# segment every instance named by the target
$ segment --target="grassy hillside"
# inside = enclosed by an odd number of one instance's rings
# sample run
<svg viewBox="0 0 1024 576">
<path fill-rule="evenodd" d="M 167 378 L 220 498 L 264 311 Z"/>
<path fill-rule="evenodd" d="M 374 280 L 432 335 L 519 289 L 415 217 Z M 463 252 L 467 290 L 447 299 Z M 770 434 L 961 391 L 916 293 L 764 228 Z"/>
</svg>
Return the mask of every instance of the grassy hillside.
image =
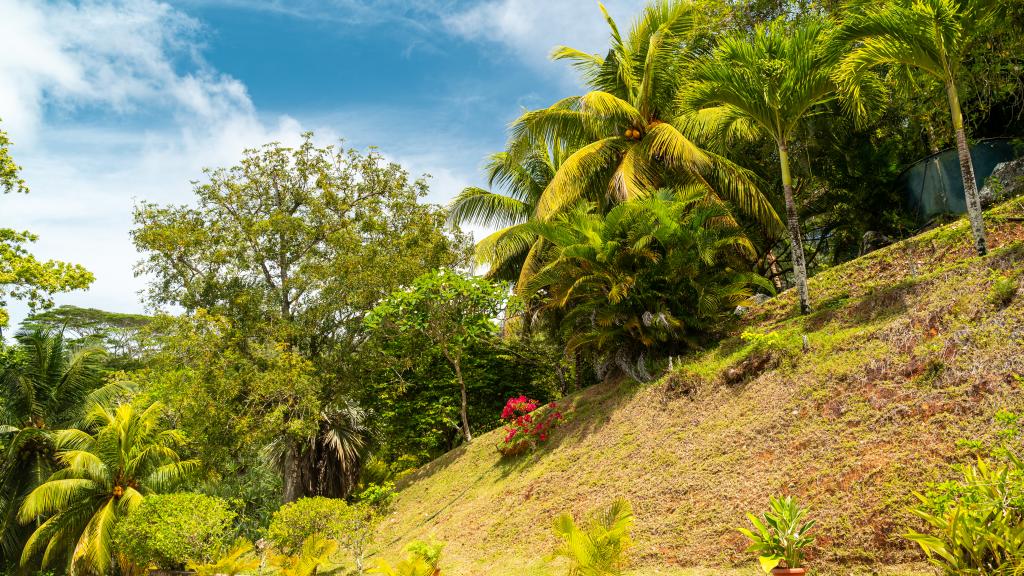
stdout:
<svg viewBox="0 0 1024 576">
<path fill-rule="evenodd" d="M 921 556 L 899 535 L 914 522 L 904 510 L 922 483 L 950 475 L 948 464 L 973 458 L 956 440 L 989 438 L 996 428 L 992 417 L 998 409 L 1024 409 L 1024 296 L 1019 289 L 1024 260 L 1024 204 L 1015 200 L 989 212 L 992 253 L 983 259 L 972 256 L 968 225 L 961 220 L 819 274 L 810 284 L 816 305 L 810 317 L 796 316 L 794 294 L 788 292 L 751 311 L 736 334 L 716 348 L 677 362 L 675 370 L 656 384 L 606 383 L 567 399 L 569 421 L 546 446 L 517 460 L 502 460 L 494 450 L 500 435 L 494 431 L 422 468 L 406 482 L 384 527 L 392 556 L 410 539 L 446 540 L 446 573 L 455 576 L 548 574 L 542 558 L 552 549 L 551 519 L 565 509 L 580 515 L 621 495 L 633 502 L 638 519 L 632 556 L 635 574 L 709 574 L 753 574 L 743 541 L 732 528 L 743 523 L 745 511 L 761 511 L 771 493 L 794 493 L 807 502 L 820 522 L 818 541 L 810 560 L 819 574 L 912 573 Z M 1017 277 L 1018 295 L 1007 307 L 989 301 L 994 273 Z M 762 336 L 740 338 L 745 329 Z"/>
</svg>

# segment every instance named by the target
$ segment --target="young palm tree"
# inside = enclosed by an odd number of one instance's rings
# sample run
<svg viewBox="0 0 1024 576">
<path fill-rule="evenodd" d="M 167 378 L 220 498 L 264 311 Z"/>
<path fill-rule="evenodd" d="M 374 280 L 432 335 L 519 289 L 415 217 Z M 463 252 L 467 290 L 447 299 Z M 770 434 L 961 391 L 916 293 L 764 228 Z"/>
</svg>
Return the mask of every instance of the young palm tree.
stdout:
<svg viewBox="0 0 1024 576">
<path fill-rule="evenodd" d="M 853 47 L 843 59 L 836 72 L 836 78 L 850 94 L 854 110 L 859 116 L 868 112 L 862 87 L 878 88 L 879 82 L 869 71 L 879 65 L 921 70 L 941 82 L 945 90 L 955 133 L 969 219 L 978 255 L 985 255 L 987 250 L 981 206 L 956 82 L 966 54 L 973 42 L 981 38 L 995 12 L 993 3 L 988 0 L 894 0 L 885 2 L 868 2 L 851 11 L 844 24 L 839 40 L 845 43 L 854 42 Z"/>
<path fill-rule="evenodd" d="M 779 220 L 771 206 L 752 183 L 747 172 L 692 139 L 686 121 L 679 113 L 677 104 L 683 69 L 688 65 L 691 50 L 686 43 L 695 32 L 695 9 L 693 3 L 680 0 L 654 0 L 646 6 L 625 37 L 601 6 L 611 31 L 611 48 L 604 58 L 567 47 L 558 47 L 551 56 L 557 60 L 569 60 L 593 89 L 585 95 L 566 98 L 548 108 L 525 113 L 514 123 L 510 151 L 535 148 L 537 142 L 564 142 L 573 151 L 562 164 L 537 202 L 537 216 L 544 219 L 575 204 L 581 198 L 597 203 L 603 213 L 613 205 L 669 185 L 701 185 L 708 194 L 717 194 L 731 201 L 764 225 L 775 228 Z"/>
<path fill-rule="evenodd" d="M 553 246 L 554 258 L 533 277 L 526 288 L 529 294 L 544 293 L 547 308 L 562 311 L 561 329 L 566 334 L 567 352 L 586 351 L 601 359 L 604 363 L 638 379 L 647 379 L 646 359 L 659 354 L 678 353 L 721 322 L 735 306 L 752 295 L 752 286 L 765 283 L 750 273 L 742 256 L 753 257 L 753 247 L 737 228 L 728 222 L 728 210 L 717 204 L 707 205 L 702 192 L 678 193 L 665 190 L 656 195 L 619 204 L 606 215 L 595 213 L 585 204 L 554 219 L 531 223 L 532 229 Z"/>
<path fill-rule="evenodd" d="M 553 555 L 568 559 L 570 563 L 570 574 L 574 576 L 616 576 L 620 574 L 625 562 L 625 553 L 631 544 L 630 534 L 634 521 L 632 508 L 628 501 L 619 498 L 605 509 L 598 512 L 581 528 L 569 513 L 561 514 L 556 520 L 554 530 L 562 543 Z"/>
<path fill-rule="evenodd" d="M 33 332 L 19 333 L 8 364 L 0 368 L 0 445 L 3 449 L 0 465 L 0 557 L 16 562 L 31 528 L 19 524 L 16 518 L 19 506 L 25 496 L 49 477 L 57 467 L 53 436 L 55 431 L 75 426 L 83 416 L 88 404 L 124 390 L 120 383 L 104 386 L 103 351 L 97 348 L 70 348 L 61 333 Z"/>
<path fill-rule="evenodd" d="M 155 403 L 140 412 L 129 404 L 110 409 L 98 404 L 84 417 L 84 428 L 95 432 L 72 429 L 55 432 L 54 438 L 58 461 L 65 466 L 26 496 L 18 515 L 22 523 L 39 522 L 38 526 L 25 544 L 21 559 L 22 566 L 28 566 L 40 558 L 44 569 L 65 560 L 69 574 L 105 574 L 111 564 L 111 537 L 118 520 L 136 508 L 146 494 L 168 491 L 197 467 L 195 461 L 181 461 L 176 451 L 185 441 L 180 431 L 165 429 L 161 424 L 162 405 Z"/>
<path fill-rule="evenodd" d="M 831 77 L 832 59 L 829 55 L 826 23 L 807 23 L 791 31 L 782 22 L 767 26 L 759 26 L 750 34 L 739 34 L 724 38 L 716 50 L 713 58 L 698 62 L 690 74 L 691 83 L 683 94 L 682 101 L 687 107 L 701 111 L 694 116 L 702 121 L 711 120 L 710 125 L 721 134 L 766 134 L 774 139 L 778 149 L 795 279 L 802 314 L 809 313 L 810 305 L 806 266 L 789 157 L 789 147 L 798 124 L 818 105 L 833 97 L 836 87 Z"/>
<path fill-rule="evenodd" d="M 477 262 L 490 266 L 486 275 L 491 280 L 506 281 L 518 285 L 524 283 L 531 272 L 536 270 L 544 250 L 537 236 L 526 228 L 525 223 L 537 217 L 538 203 L 568 153 L 560 142 L 550 146 L 539 140 L 533 147 L 515 153 L 507 151 L 491 155 L 487 167 L 489 190 L 468 186 L 452 202 L 449 208 L 451 219 L 458 224 L 471 223 L 499 229 L 480 241 L 475 248 Z M 504 193 L 494 190 L 503 189 Z"/>
</svg>

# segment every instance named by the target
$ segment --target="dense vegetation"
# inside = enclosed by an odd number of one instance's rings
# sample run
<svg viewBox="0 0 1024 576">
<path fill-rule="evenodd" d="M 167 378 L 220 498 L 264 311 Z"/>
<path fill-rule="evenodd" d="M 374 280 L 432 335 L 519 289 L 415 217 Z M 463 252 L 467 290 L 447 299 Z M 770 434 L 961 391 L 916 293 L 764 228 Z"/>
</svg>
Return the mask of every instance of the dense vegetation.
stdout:
<svg viewBox="0 0 1024 576">
<path fill-rule="evenodd" d="M 550 401 L 599 382 L 652 381 L 692 354 L 735 334 L 738 306 L 794 288 L 779 315 L 796 324 L 822 308 L 820 273 L 860 255 L 865 233 L 905 238 L 918 228 L 895 192 L 895 178 L 906 165 L 944 147 L 956 146 L 964 179 L 971 239 L 955 238 L 983 259 L 995 245 L 981 211 L 969 150 L 970 139 L 1024 134 L 1024 3 L 975 0 L 800 1 L 766 0 L 651 0 L 627 30 L 606 15 L 611 42 L 604 56 L 558 46 L 551 55 L 578 70 L 587 92 L 520 115 L 511 125 L 507 148 L 488 159 L 489 189 L 467 188 L 447 208 L 423 203 L 428 186 L 376 152 L 318 145 L 310 133 L 296 149 L 273 143 L 245 151 L 238 165 L 209 169 L 186 205 L 137 204 L 131 238 L 143 257 L 136 268 L 152 280 L 146 298 L 152 317 L 70 307 L 51 308 L 53 294 L 88 287 L 93 275 L 77 265 L 35 259 L 27 248 L 34 235 L 0 228 L 0 328 L 7 325 L 6 299 L 27 300 L 33 311 L 10 343 L 0 341 L 0 567 L 9 571 L 130 576 L 151 569 L 191 569 L 201 574 L 276 573 L 309 576 L 326 568 L 363 573 L 371 557 L 395 543 L 381 541 L 381 524 L 392 509 L 395 484 L 452 448 L 479 449 L 474 435 L 506 423 L 505 454 L 510 460 L 543 445 L 564 417 Z M 951 575 L 1024 564 L 1020 513 L 995 506 L 1019 492 L 983 490 L 993 476 L 1004 483 L 1021 478 L 1016 453 L 1004 446 L 966 473 L 963 484 L 929 492 L 918 512 L 935 530 L 913 536 Z M 618 500 L 581 525 L 568 515 L 557 517 L 555 553 L 573 574 L 616 574 L 624 565 L 634 519 L 631 503 Z M 802 510 L 785 498 L 751 536 L 766 565 L 797 568 L 803 553 L 776 542 L 782 523 L 806 532 Z M 416 542 L 401 561 L 376 558 L 378 574 L 437 574 L 443 565 L 442 543 Z M 986 554 L 974 557 L 941 540 L 951 514 L 993 527 Z M 0 186 L 6 194 L 27 192 L 5 134 L 0 131 Z M 998 306 L 1010 306 L 1016 299 L 1019 266 L 995 267 Z M 467 222 L 499 229 L 473 246 L 458 226 Z M 772 350 L 779 335 L 749 333 L 753 346 Z M 483 278 L 467 275 L 470 262 L 486 265 Z M 751 362 L 778 362 L 777 350 Z"/>
</svg>

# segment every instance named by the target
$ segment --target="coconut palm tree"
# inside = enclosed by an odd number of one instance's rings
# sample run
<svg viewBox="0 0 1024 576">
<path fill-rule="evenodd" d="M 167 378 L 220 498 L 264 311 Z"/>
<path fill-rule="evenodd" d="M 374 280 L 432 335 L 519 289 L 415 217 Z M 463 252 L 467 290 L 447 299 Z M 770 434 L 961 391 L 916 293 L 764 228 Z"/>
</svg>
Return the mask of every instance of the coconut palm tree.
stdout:
<svg viewBox="0 0 1024 576">
<path fill-rule="evenodd" d="M 696 124 L 725 137 L 767 135 L 774 139 L 778 150 L 787 216 L 787 228 L 792 248 L 794 278 L 798 291 L 801 313 L 809 313 L 810 301 L 799 216 L 796 206 L 788 148 L 800 123 L 817 106 L 834 97 L 836 88 L 831 76 L 833 59 L 828 49 L 827 23 L 810 22 L 790 31 L 782 21 L 771 25 L 756 27 L 752 34 L 736 34 L 722 39 L 713 56 L 696 64 L 689 74 L 690 81 L 681 98 L 683 105 L 698 112 L 691 115 Z"/>
<path fill-rule="evenodd" d="M 559 141 L 549 146 L 545 141 L 535 141 L 531 147 L 513 152 L 505 151 L 490 155 L 486 168 L 489 188 L 467 187 L 449 204 L 450 219 L 459 224 L 470 223 L 499 229 L 476 244 L 475 253 L 478 263 L 488 265 L 487 277 L 493 280 L 504 281 L 521 285 L 538 267 L 545 248 L 538 237 L 524 227 L 527 222 L 537 217 L 537 210 L 540 199 L 568 154 L 567 148 Z"/>
<path fill-rule="evenodd" d="M 575 204 L 580 198 L 596 203 L 600 212 L 606 212 L 615 204 L 650 192 L 667 185 L 701 185 L 707 192 L 733 202 L 765 226 L 775 229 L 780 221 L 771 206 L 753 184 L 748 173 L 694 138 L 677 105 L 682 75 L 694 50 L 688 44 L 696 29 L 694 4 L 681 0 L 655 0 L 646 6 L 625 37 L 609 14 L 601 7 L 611 31 L 611 46 L 605 58 L 568 47 L 555 48 L 552 58 L 569 61 L 582 75 L 592 90 L 584 95 L 567 98 L 545 109 L 527 112 L 514 122 L 509 149 L 515 155 L 520 149 L 533 149 L 537 142 L 562 142 L 572 152 L 562 163 L 537 202 L 536 216 L 545 219 Z"/>
<path fill-rule="evenodd" d="M 871 99 L 866 96 L 882 86 L 871 70 L 878 66 L 919 70 L 935 78 L 944 87 L 953 123 L 969 219 L 978 255 L 985 255 L 987 251 L 984 224 L 972 160 L 964 126 L 964 118 L 957 86 L 957 80 L 966 55 L 974 42 L 982 38 L 996 12 L 993 2 L 986 0 L 893 0 L 885 2 L 867 2 L 851 8 L 838 39 L 841 45 L 853 43 L 852 47 L 842 60 L 836 71 L 836 79 L 848 91 L 852 108 L 857 115 L 865 116 Z"/>
<path fill-rule="evenodd" d="M 112 409 L 95 404 L 82 421 L 84 430 L 70 429 L 55 432 L 54 439 L 58 462 L 64 467 L 27 495 L 17 516 L 22 523 L 39 522 L 37 527 L 26 543 L 21 558 L 21 564 L 26 567 L 40 559 L 42 568 L 53 567 L 64 561 L 70 574 L 105 574 L 111 564 L 111 538 L 117 522 L 139 505 L 146 494 L 167 492 L 198 467 L 196 461 L 182 461 L 176 451 L 186 440 L 179 431 L 165 428 L 161 422 L 162 404 L 155 403 L 140 411 L 127 403 Z"/>
<path fill-rule="evenodd" d="M 613 368 L 641 380 L 647 379 L 646 361 L 653 356 L 683 352 L 688 345 L 696 345 L 701 335 L 719 325 L 738 304 L 751 296 L 753 286 L 766 282 L 750 273 L 748 260 L 755 255 L 749 240 L 728 220 L 729 210 L 718 204 L 708 204 L 700 190 L 685 192 L 663 190 L 653 196 L 620 203 L 605 216 L 583 203 L 551 220 L 530 223 L 533 230 L 553 246 L 554 256 L 527 284 L 528 294 L 544 293 L 545 307 L 562 311 L 561 329 L 565 333 L 567 353 L 584 350 L 600 359 L 606 368 Z"/>
<path fill-rule="evenodd" d="M 58 466 L 54 445 L 54 435 L 57 430 L 74 427 L 84 415 L 88 405 L 122 391 L 124 387 L 118 383 L 104 385 L 105 374 L 103 368 L 104 352 L 98 348 L 71 348 L 61 332 L 31 331 L 17 334 L 17 346 L 11 349 L 8 363 L 0 369 L 0 445 L 3 449 L 0 465 L 0 557 L 16 563 L 31 529 L 19 524 L 16 518 L 19 506 L 25 496 L 49 477 Z"/>
</svg>

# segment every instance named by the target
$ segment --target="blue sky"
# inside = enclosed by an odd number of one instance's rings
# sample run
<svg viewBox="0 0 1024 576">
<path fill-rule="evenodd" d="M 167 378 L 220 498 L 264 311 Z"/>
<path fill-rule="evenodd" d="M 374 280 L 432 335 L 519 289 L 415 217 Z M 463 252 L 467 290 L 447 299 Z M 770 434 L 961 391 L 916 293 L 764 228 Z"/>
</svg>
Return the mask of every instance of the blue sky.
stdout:
<svg viewBox="0 0 1024 576">
<path fill-rule="evenodd" d="M 524 108 L 538 108 L 581 89 L 567 66 L 548 61 L 547 55 L 557 43 L 601 53 L 608 35 L 595 1 L 585 0 L 92 0 L 70 1 L 0 0 L 0 117 L 15 143 L 13 151 L 33 192 L 29 196 L 0 195 L 0 225 L 39 233 L 38 256 L 82 263 L 98 276 L 89 292 L 60 296 L 58 302 L 123 311 L 143 311 L 139 293 L 146 281 L 132 274 L 138 257 L 129 239 L 132 206 L 139 200 L 182 203 L 191 201 L 190 181 L 200 178 L 202 167 L 231 165 L 243 149 L 272 141 L 295 143 L 302 131 L 314 130 L 323 144 L 341 138 L 354 147 L 374 146 L 416 174 L 432 174 L 431 202 L 445 203 L 464 186 L 483 184 L 479 168 L 485 155 L 503 146 L 506 125 Z M 640 0 L 612 0 L 604 3 L 622 23 L 641 6 Z M 23 307 L 13 307 L 15 321 L 25 313 Z"/>
</svg>

